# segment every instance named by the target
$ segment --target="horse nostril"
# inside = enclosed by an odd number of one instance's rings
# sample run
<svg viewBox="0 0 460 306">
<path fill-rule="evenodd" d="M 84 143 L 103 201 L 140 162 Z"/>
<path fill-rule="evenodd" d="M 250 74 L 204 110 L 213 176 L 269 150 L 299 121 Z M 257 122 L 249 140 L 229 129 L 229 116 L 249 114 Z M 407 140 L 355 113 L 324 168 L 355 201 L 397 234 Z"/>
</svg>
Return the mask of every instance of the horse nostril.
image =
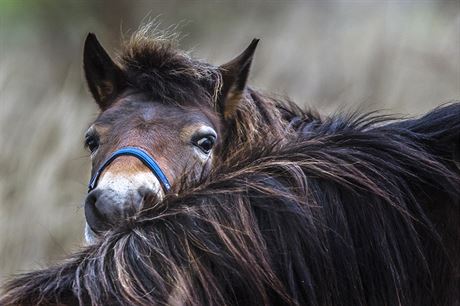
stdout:
<svg viewBox="0 0 460 306">
<path fill-rule="evenodd" d="M 151 189 L 146 187 L 141 187 L 137 189 L 137 201 L 135 207 L 137 210 L 141 210 L 145 208 L 146 208 L 146 204 L 152 205 L 150 204 L 155 203 L 157 203 L 161 198 L 158 193 Z"/>
<path fill-rule="evenodd" d="M 108 230 L 112 226 L 116 219 L 117 215 L 119 215 L 119 210 L 112 196 L 109 195 L 110 191 L 96 190 L 92 190 L 87 196 L 85 202 L 85 214 L 86 220 L 90 228 L 96 233 Z"/>
<path fill-rule="evenodd" d="M 135 214 L 141 207 L 142 199 L 147 190 L 139 190 L 130 193 L 126 196 L 122 196 L 112 189 L 95 189 L 88 194 L 85 203 L 85 215 L 88 225 L 94 233 L 98 233 L 109 230 L 109 229 L 123 220 Z"/>
</svg>

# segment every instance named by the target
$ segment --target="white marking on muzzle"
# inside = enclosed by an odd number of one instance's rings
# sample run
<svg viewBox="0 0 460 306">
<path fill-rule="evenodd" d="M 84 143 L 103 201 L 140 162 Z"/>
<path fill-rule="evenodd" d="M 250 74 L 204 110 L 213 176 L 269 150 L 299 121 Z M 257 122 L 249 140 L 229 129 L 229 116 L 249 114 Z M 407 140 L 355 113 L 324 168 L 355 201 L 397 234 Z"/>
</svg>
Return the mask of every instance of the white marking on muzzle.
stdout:
<svg viewBox="0 0 460 306">
<path fill-rule="evenodd" d="M 159 198 L 162 198 L 164 195 L 161 184 L 157 178 L 153 173 L 149 171 L 134 173 L 115 173 L 107 172 L 103 173 L 98 182 L 96 189 L 104 190 L 105 189 L 110 189 L 116 192 L 121 202 L 127 199 L 133 192 L 137 192 L 138 188 L 144 188 L 149 190 L 157 194 Z"/>
<path fill-rule="evenodd" d="M 112 173 L 108 171 L 102 174 L 98 181 L 97 187 L 94 190 L 110 190 L 116 194 L 117 202 L 122 203 L 129 201 L 132 197 L 133 193 L 136 193 L 141 188 L 157 194 L 157 198 L 161 200 L 164 196 L 164 192 L 161 184 L 155 175 L 149 171 L 134 173 Z M 96 235 L 86 223 L 85 230 L 85 239 L 87 244 L 93 244 L 96 240 Z"/>
</svg>

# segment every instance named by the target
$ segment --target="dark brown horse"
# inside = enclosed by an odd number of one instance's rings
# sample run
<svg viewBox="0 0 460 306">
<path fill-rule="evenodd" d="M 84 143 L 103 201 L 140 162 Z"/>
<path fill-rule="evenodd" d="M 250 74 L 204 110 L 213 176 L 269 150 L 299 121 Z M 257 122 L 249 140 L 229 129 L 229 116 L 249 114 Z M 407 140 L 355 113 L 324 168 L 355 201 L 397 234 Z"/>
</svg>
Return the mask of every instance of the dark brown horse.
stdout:
<svg viewBox="0 0 460 306">
<path fill-rule="evenodd" d="M 100 166 L 113 152 L 126 147 L 141 148 L 154 159 L 163 172 L 174 191 L 180 178 L 200 175 L 223 161 L 228 153 L 242 148 L 247 149 L 259 138 L 269 139 L 285 134 L 289 123 L 281 118 L 281 113 L 270 99 L 262 98 L 250 89 L 246 90 L 246 82 L 253 55 L 258 41 L 254 40 L 244 52 L 232 61 L 219 67 L 215 67 L 190 58 L 186 53 L 174 49 L 170 41 L 153 40 L 140 34 L 134 36 L 124 49 L 118 64 L 114 63 L 91 33 L 87 38 L 84 51 L 84 68 L 89 87 L 101 110 L 101 114 L 86 132 L 86 143 L 91 152 L 93 164 L 93 176 Z M 86 238 L 91 241 L 95 235 L 109 228 L 122 219 L 138 210 L 144 195 L 152 191 L 160 198 L 164 196 L 162 186 L 156 176 L 137 158 L 130 156 L 122 156 L 111 162 L 100 174 L 97 185 L 88 195 L 85 207 L 87 222 Z"/>
<path fill-rule="evenodd" d="M 193 59 L 176 49 L 172 43 L 154 39 L 139 33 L 127 43 L 117 63 L 110 58 L 93 35 L 89 35 L 85 45 L 84 67 L 90 90 L 101 109 L 101 114 L 87 132 L 86 143 L 92 153 L 94 183 L 86 201 L 88 247 L 57 266 L 23 275 L 7 284 L 0 305 L 401 305 L 458 305 L 460 278 L 460 171 L 458 166 L 460 141 L 460 104 L 451 104 L 433 111 L 419 119 L 399 120 L 369 115 L 342 115 L 326 118 L 299 109 L 292 104 L 270 98 L 245 85 L 257 40 L 253 42 L 241 55 L 227 64 L 217 67 Z M 140 148 L 158 165 L 171 187 L 167 187 L 147 161 L 135 156 L 122 155 L 110 160 L 111 154 L 128 147 Z"/>
</svg>

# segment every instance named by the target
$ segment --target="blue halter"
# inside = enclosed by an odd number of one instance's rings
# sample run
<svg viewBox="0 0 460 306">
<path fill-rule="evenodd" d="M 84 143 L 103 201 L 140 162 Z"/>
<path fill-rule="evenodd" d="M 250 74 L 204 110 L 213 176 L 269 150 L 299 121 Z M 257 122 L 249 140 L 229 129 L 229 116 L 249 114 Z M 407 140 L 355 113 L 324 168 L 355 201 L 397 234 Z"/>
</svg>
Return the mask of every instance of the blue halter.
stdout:
<svg viewBox="0 0 460 306">
<path fill-rule="evenodd" d="M 139 148 L 133 147 L 125 147 L 118 150 L 111 154 L 109 158 L 106 159 L 98 169 L 94 175 L 91 179 L 88 186 L 88 192 L 92 191 L 96 187 L 98 179 L 106 167 L 119 156 L 127 155 L 135 157 L 144 163 L 153 173 L 158 179 L 162 185 L 166 192 L 171 188 L 169 181 L 166 176 L 157 163 L 148 153 L 143 150 Z"/>
</svg>

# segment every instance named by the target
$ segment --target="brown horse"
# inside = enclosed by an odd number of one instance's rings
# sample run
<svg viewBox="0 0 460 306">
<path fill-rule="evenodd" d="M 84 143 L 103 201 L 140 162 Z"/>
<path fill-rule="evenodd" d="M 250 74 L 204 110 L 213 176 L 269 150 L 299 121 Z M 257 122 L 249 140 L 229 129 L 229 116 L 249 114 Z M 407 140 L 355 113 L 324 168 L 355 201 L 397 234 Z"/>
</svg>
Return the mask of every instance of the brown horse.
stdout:
<svg viewBox="0 0 460 306">
<path fill-rule="evenodd" d="M 61 264 L 16 278 L 6 285 L 0 305 L 379 305 L 460 305 L 460 229 L 458 216 L 460 212 L 460 102 L 436 109 L 419 119 L 398 120 L 372 115 L 337 115 L 326 118 L 298 109 L 295 105 L 268 97 L 245 85 L 257 40 L 240 55 L 227 64 L 217 67 L 192 59 L 169 42 L 153 39 L 140 33 L 127 43 L 117 64 L 108 56 L 92 34 L 85 43 L 84 67 L 90 89 L 102 111 L 86 135 L 86 144 L 92 152 L 93 174 L 85 207 L 90 245 Z"/>
<path fill-rule="evenodd" d="M 229 152 L 249 147 L 260 138 L 269 139 L 286 133 L 289 122 L 283 119 L 273 100 L 261 96 L 254 91 L 245 87 L 252 59 L 258 40 L 254 40 L 243 53 L 228 63 L 217 67 L 192 59 L 185 53 L 175 49 L 170 41 L 153 40 L 140 34 L 134 36 L 125 47 L 118 64 L 113 61 L 98 42 L 94 34 L 88 34 L 84 50 L 84 68 L 89 88 L 102 112 L 85 134 L 86 145 L 91 152 L 94 176 L 101 165 L 113 152 L 126 147 L 141 148 L 154 159 L 175 191 L 175 183 L 185 176 L 191 178 L 202 174 L 223 161 Z M 132 156 L 120 156 L 98 173 L 97 184 L 88 194 L 85 205 L 85 212 L 87 220 L 86 237 L 90 242 L 97 233 L 101 233 L 121 220 L 139 210 L 144 194 L 153 191 L 161 199 L 164 195 L 161 182 L 143 162 Z"/>
</svg>

